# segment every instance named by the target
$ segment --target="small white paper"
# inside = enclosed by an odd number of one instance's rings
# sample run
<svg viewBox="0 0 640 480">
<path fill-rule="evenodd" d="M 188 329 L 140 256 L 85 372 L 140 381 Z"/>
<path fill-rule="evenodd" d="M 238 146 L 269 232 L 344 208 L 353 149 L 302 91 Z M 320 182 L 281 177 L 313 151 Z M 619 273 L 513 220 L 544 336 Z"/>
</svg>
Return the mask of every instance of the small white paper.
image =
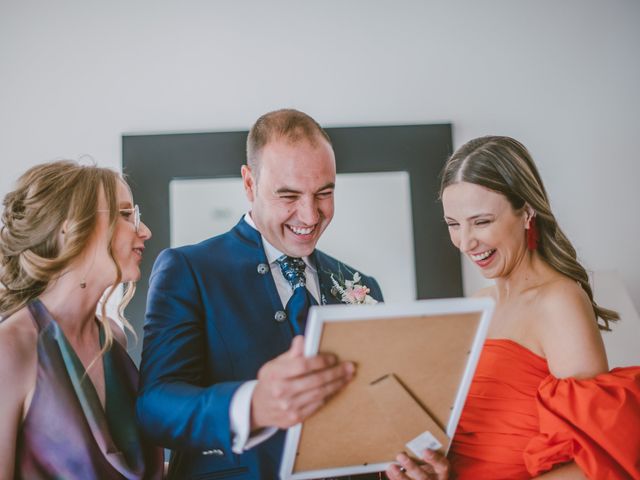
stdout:
<svg viewBox="0 0 640 480">
<path fill-rule="evenodd" d="M 424 432 L 406 444 L 406 446 L 417 458 L 421 458 L 424 451 L 428 449 L 431 450 L 438 450 L 442 448 L 442 444 L 428 431 Z"/>
</svg>

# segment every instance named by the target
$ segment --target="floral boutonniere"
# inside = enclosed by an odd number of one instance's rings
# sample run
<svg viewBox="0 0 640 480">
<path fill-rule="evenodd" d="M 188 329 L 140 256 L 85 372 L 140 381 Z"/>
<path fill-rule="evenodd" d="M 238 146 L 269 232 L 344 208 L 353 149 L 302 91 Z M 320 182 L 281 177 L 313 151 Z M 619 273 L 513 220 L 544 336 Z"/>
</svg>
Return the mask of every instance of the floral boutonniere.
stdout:
<svg viewBox="0 0 640 480">
<path fill-rule="evenodd" d="M 331 273 L 331 280 L 333 285 L 331 292 L 336 298 L 340 299 L 343 303 L 350 304 L 375 304 L 379 302 L 369 295 L 370 290 L 367 286 L 360 284 L 361 278 L 360 273 L 354 272 L 352 280 L 347 280 L 339 281 Z"/>
</svg>

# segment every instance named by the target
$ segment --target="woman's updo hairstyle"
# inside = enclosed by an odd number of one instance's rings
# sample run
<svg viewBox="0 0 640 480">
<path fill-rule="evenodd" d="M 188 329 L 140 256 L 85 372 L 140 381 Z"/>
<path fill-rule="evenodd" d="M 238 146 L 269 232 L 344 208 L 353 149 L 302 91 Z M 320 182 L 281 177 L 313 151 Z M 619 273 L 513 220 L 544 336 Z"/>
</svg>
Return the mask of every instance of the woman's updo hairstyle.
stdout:
<svg viewBox="0 0 640 480">
<path fill-rule="evenodd" d="M 91 165 L 81 165 L 73 161 L 64 160 L 42 164 L 31 168 L 19 178 L 15 189 L 4 197 L 0 231 L 0 317 L 7 317 L 36 298 L 82 254 L 96 228 L 99 191 L 103 192 L 108 206 L 109 228 L 109 253 L 116 267 L 117 277 L 102 301 L 102 322 L 105 333 L 105 349 L 111 345 L 112 333 L 106 314 L 106 302 L 121 281 L 121 271 L 111 251 L 111 240 L 118 216 L 117 197 L 117 185 L 122 179 L 119 173 L 112 170 Z M 122 315 L 124 307 L 133 294 L 133 286 L 131 283 L 117 311 L 126 327 L 130 327 Z"/>
</svg>

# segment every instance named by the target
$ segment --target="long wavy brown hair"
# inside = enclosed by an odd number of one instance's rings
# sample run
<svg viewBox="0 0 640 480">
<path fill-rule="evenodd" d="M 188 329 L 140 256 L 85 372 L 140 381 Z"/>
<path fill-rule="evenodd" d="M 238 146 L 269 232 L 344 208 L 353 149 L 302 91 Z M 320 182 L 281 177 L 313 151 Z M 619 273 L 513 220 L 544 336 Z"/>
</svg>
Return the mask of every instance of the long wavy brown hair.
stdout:
<svg viewBox="0 0 640 480">
<path fill-rule="evenodd" d="M 602 323 L 598 322 L 599 329 L 610 331 L 609 323 L 620 319 L 616 311 L 601 307 L 594 301 L 592 290 L 586 270 L 577 260 L 576 250 L 559 226 L 552 212 L 545 187 L 531 156 L 525 147 L 515 139 L 504 136 L 486 136 L 469 141 L 454 152 L 446 163 L 442 173 L 440 193 L 440 197 L 447 186 L 460 182 L 467 182 L 479 185 L 504 195 L 515 210 L 520 210 L 528 204 L 535 212 L 535 221 L 540 235 L 537 251 L 544 260 L 557 271 L 579 283 L 590 299 L 596 319 L 600 318 Z"/>
<path fill-rule="evenodd" d="M 101 313 L 98 317 L 106 337 L 100 355 L 112 346 L 113 334 L 106 312 L 106 304 L 121 283 L 122 277 L 121 269 L 113 254 L 111 246 L 113 234 L 118 216 L 117 195 L 117 184 L 124 181 L 120 174 L 112 170 L 95 166 L 85 166 L 73 161 L 64 160 L 37 165 L 31 168 L 19 178 L 15 189 L 6 195 L 3 202 L 0 233 L 0 317 L 5 318 L 25 306 L 44 292 L 48 286 L 67 270 L 70 265 L 83 253 L 96 227 L 99 191 L 103 191 L 109 208 L 108 253 L 116 268 L 116 278 L 100 301 Z M 135 336 L 133 329 L 124 316 L 123 311 L 135 292 L 135 284 L 129 281 L 117 310 L 118 319 Z M 60 241 L 60 233 L 66 220 L 64 241 Z"/>
</svg>

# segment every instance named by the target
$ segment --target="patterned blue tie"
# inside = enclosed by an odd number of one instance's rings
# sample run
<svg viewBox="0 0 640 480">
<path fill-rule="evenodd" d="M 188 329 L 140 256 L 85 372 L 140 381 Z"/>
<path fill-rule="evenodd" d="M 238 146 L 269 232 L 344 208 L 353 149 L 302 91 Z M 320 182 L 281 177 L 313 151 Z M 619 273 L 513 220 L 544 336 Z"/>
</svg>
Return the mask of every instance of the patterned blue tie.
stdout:
<svg viewBox="0 0 640 480">
<path fill-rule="evenodd" d="M 280 267 L 283 275 L 293 289 L 293 293 L 286 306 L 286 310 L 295 335 L 303 334 L 304 332 L 309 306 L 318 304 L 307 289 L 306 284 L 305 270 L 306 266 L 305 262 L 300 258 L 291 257 L 284 255 L 276 260 Z"/>
</svg>

